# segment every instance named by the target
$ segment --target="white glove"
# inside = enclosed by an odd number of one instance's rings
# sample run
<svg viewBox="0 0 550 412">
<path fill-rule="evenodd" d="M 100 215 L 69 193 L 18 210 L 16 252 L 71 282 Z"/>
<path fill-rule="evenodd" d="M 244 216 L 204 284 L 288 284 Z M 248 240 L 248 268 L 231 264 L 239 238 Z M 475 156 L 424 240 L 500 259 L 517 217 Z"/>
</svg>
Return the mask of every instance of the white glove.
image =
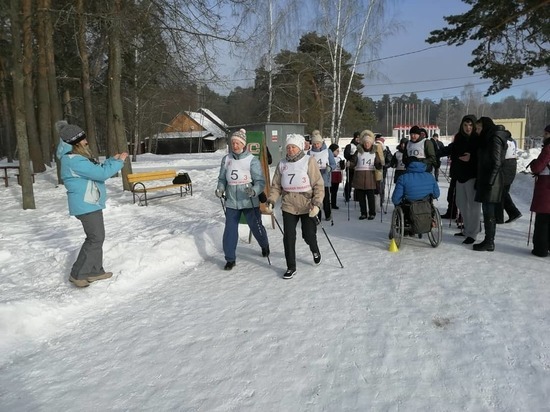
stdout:
<svg viewBox="0 0 550 412">
<path fill-rule="evenodd" d="M 255 196 L 256 194 L 252 187 L 248 186 L 244 189 L 247 196 L 251 198 Z"/>
<path fill-rule="evenodd" d="M 326 170 L 328 174 L 330 174 L 332 170 L 331 166 L 328 164 L 326 166 Z"/>
<path fill-rule="evenodd" d="M 309 217 L 313 218 L 318 216 L 320 210 L 319 207 L 315 206 L 313 206 L 309 213 Z"/>
<path fill-rule="evenodd" d="M 224 196 L 224 191 L 219 189 L 216 189 L 215 191 L 215 195 L 219 198 L 225 197 Z"/>
<path fill-rule="evenodd" d="M 267 200 L 265 204 L 266 206 L 266 211 L 270 214 L 274 213 L 273 212 L 273 206 L 274 206 L 272 202 L 268 200 L 268 202 Z"/>
</svg>

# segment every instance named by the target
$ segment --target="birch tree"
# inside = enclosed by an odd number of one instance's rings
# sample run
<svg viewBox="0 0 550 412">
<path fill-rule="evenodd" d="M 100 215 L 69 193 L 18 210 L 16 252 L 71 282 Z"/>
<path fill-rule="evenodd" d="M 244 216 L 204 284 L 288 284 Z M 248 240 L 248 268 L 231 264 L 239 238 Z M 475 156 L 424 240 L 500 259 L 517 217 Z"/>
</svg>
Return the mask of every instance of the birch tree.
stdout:
<svg viewBox="0 0 550 412">
<path fill-rule="evenodd" d="M 369 0 L 365 2 L 358 2 L 351 0 L 321 0 L 321 7 L 323 11 L 325 32 L 332 63 L 331 71 L 332 85 L 332 103 L 330 133 L 331 141 L 337 143 L 340 135 L 343 118 L 351 88 L 356 76 L 357 70 L 362 58 L 368 55 L 375 55 L 383 33 L 384 0 Z M 349 62 L 345 59 L 344 48 L 352 54 Z M 352 75 L 345 79 L 344 74 L 348 69 Z"/>
</svg>

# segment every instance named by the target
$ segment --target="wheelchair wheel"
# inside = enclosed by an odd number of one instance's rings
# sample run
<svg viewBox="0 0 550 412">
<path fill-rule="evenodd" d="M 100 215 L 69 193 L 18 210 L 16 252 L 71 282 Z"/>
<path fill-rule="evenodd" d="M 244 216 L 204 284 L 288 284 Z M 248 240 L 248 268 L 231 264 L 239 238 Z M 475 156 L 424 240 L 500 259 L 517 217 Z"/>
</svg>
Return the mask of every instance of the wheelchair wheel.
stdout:
<svg viewBox="0 0 550 412">
<path fill-rule="evenodd" d="M 392 214 L 390 234 L 390 237 L 394 239 L 397 246 L 400 247 L 400 245 L 404 235 L 404 229 L 405 225 L 404 218 L 404 214 L 403 210 L 400 206 L 396 206 Z"/>
<path fill-rule="evenodd" d="M 430 232 L 428 232 L 428 236 L 431 246 L 435 248 L 441 243 L 442 237 L 442 223 L 440 214 L 437 208 L 432 205 L 432 212 L 433 220 L 432 227 Z"/>
</svg>

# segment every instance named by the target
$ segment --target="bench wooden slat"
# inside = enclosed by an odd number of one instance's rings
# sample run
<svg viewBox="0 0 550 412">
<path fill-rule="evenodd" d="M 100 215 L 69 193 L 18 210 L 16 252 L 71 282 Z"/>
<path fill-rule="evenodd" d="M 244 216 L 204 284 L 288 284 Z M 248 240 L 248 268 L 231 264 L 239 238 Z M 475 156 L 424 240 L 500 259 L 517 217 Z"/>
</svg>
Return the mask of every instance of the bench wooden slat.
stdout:
<svg viewBox="0 0 550 412">
<path fill-rule="evenodd" d="M 146 189 L 140 188 L 136 188 L 132 191 L 137 192 L 145 192 L 161 190 L 179 187 L 188 185 L 190 184 L 170 184 L 170 185 L 151 187 L 147 187 Z"/>
<path fill-rule="evenodd" d="M 192 195 L 192 189 L 193 187 L 191 182 L 187 183 L 177 184 L 172 183 L 172 181 L 177 175 L 176 170 L 162 170 L 158 171 L 154 171 L 133 173 L 128 175 L 128 181 L 132 186 L 131 190 L 133 194 L 133 199 L 135 204 L 137 198 L 141 206 L 143 200 L 146 206 L 147 206 L 149 200 L 166 196 L 177 195 L 183 196 L 188 194 Z M 152 198 L 147 195 L 148 192 L 157 191 L 164 191 L 174 188 L 180 188 L 178 192 L 169 194 L 161 195 Z M 162 181 L 170 179 L 170 182 Z M 147 184 L 145 182 L 153 182 Z"/>
<path fill-rule="evenodd" d="M 176 175 L 176 171 L 172 170 L 166 170 L 162 171 L 155 171 L 151 172 L 133 173 L 128 175 L 128 181 L 131 183 L 142 181 L 161 180 L 161 179 L 174 178 Z"/>
</svg>

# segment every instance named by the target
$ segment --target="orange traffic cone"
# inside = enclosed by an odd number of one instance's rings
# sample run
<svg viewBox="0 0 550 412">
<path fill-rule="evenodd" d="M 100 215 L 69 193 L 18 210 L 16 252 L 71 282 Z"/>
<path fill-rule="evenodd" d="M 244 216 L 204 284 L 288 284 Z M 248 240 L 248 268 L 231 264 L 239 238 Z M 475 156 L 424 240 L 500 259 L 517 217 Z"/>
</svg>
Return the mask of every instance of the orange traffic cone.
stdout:
<svg viewBox="0 0 550 412">
<path fill-rule="evenodd" d="M 399 250 L 395 241 L 395 239 L 391 239 L 391 241 L 389 247 L 389 251 L 392 252 L 398 252 L 398 250 Z"/>
</svg>

